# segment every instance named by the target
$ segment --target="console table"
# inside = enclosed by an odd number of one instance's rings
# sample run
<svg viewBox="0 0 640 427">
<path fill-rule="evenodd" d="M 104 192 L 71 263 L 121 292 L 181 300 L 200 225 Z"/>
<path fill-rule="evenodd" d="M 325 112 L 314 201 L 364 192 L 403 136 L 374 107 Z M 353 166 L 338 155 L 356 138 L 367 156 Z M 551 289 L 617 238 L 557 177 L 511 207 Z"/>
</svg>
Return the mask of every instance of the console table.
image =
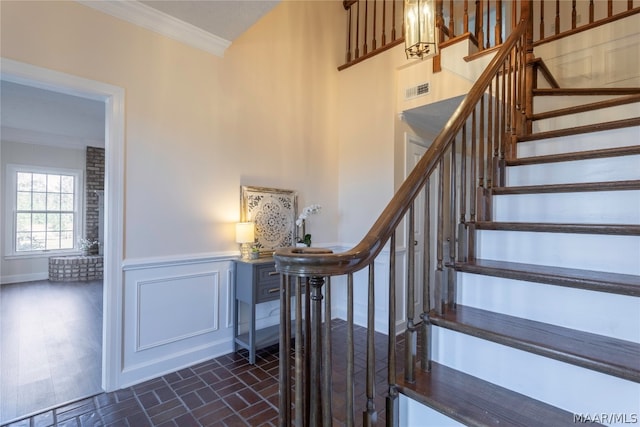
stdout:
<svg viewBox="0 0 640 427">
<path fill-rule="evenodd" d="M 247 349 L 249 353 L 249 364 L 255 364 L 255 356 L 256 350 L 279 342 L 279 324 L 256 330 L 256 305 L 262 303 L 280 299 L 280 275 L 276 272 L 274 258 L 260 258 L 256 260 L 235 260 L 234 313 L 234 351 L 238 351 L 238 347 Z M 238 329 L 239 303 L 245 303 L 249 309 L 249 331 L 240 335 Z"/>
</svg>

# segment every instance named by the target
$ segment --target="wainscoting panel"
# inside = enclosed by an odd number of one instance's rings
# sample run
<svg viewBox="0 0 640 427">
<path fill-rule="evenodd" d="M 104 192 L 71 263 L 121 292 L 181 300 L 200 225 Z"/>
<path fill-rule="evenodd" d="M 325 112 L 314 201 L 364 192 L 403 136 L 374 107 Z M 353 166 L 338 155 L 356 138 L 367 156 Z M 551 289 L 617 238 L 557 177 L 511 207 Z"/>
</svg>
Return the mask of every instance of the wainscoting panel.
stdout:
<svg viewBox="0 0 640 427">
<path fill-rule="evenodd" d="M 620 46 L 607 50 L 604 55 L 605 76 L 609 76 L 607 84 L 614 85 L 620 82 L 628 82 L 638 78 L 638 70 L 640 70 L 640 49 L 636 37 L 628 37 L 620 41 Z"/>
<path fill-rule="evenodd" d="M 233 338 L 231 304 L 232 295 L 233 261 L 224 257 L 206 257 L 208 258 L 170 260 L 162 259 L 157 262 L 128 262 L 124 269 L 124 319 L 123 368 L 120 384 L 124 386 L 135 384 L 233 351 Z"/>
<path fill-rule="evenodd" d="M 622 20 L 598 27 L 592 30 L 578 33 L 554 42 L 544 43 L 534 48 L 535 56 L 543 58 L 551 73 L 559 82 L 561 87 L 636 87 L 640 82 L 640 70 L 639 66 L 640 48 L 637 42 L 640 26 L 640 14 L 635 14 Z"/>
<path fill-rule="evenodd" d="M 167 344 L 199 335 L 216 331 L 218 327 L 218 310 L 219 276 L 218 271 L 200 274 L 173 277 L 137 282 L 138 292 L 137 322 L 139 327 L 137 337 L 137 351 Z"/>
</svg>

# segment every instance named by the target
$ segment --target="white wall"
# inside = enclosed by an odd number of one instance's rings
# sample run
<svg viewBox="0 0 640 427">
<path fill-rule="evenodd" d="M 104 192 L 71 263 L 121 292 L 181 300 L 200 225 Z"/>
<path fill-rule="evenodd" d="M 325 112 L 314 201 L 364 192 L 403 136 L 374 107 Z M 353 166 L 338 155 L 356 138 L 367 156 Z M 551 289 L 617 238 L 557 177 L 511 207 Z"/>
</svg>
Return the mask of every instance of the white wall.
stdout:
<svg viewBox="0 0 640 427">
<path fill-rule="evenodd" d="M 404 51 L 398 46 L 340 72 L 337 90 L 339 98 L 338 114 L 345 119 L 339 122 L 339 165 L 340 241 L 349 245 L 357 243 L 365 234 L 391 198 L 395 189 L 393 176 L 394 168 L 394 127 L 396 88 L 395 68 L 404 60 Z"/>
</svg>

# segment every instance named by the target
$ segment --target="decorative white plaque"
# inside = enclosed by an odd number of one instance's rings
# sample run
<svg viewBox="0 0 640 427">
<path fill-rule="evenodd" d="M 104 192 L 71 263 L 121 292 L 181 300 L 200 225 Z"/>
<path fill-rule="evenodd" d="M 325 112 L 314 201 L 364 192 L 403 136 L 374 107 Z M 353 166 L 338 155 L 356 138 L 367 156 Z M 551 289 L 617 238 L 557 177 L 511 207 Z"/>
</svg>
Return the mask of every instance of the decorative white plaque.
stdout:
<svg viewBox="0 0 640 427">
<path fill-rule="evenodd" d="M 295 191 L 270 188 L 241 186 L 241 221 L 255 222 L 256 247 L 260 249 L 261 255 L 271 255 L 275 248 L 295 246 L 296 229 L 295 224 L 297 209 L 297 197 Z"/>
</svg>

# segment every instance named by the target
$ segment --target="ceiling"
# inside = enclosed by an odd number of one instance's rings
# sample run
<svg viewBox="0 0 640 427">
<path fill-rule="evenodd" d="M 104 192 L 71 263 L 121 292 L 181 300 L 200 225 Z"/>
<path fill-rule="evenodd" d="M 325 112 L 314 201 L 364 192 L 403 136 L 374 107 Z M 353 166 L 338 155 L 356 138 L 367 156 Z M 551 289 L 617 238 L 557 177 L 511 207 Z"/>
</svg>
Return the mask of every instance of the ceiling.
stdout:
<svg viewBox="0 0 640 427">
<path fill-rule="evenodd" d="M 73 148 L 83 148 L 88 145 L 100 147 L 104 147 L 105 125 L 105 104 L 102 102 L 19 84 L 3 80 L 0 83 L 0 120 L 2 141 L 21 142 L 43 145 L 49 145 Z"/>
<path fill-rule="evenodd" d="M 105 116 L 104 103 L 51 91 L 23 85 L 2 80 L 0 86 L 0 131 L 3 140 L 79 148 L 87 146 L 104 146 L 104 120 Z M 162 0 L 86 2 L 78 0 L 83 4 L 146 27 L 158 32 L 170 22 L 173 27 L 187 34 L 195 28 L 206 33 L 213 40 L 220 40 L 227 46 L 278 4 L 279 0 Z M 147 25 L 151 20 L 156 24 Z M 134 19 L 135 15 L 142 18 Z"/>
<path fill-rule="evenodd" d="M 280 2 L 278 0 L 200 0 L 196 1 L 186 0 L 142 0 L 141 3 L 201 29 L 209 33 L 231 42 L 243 33 Z"/>
</svg>

